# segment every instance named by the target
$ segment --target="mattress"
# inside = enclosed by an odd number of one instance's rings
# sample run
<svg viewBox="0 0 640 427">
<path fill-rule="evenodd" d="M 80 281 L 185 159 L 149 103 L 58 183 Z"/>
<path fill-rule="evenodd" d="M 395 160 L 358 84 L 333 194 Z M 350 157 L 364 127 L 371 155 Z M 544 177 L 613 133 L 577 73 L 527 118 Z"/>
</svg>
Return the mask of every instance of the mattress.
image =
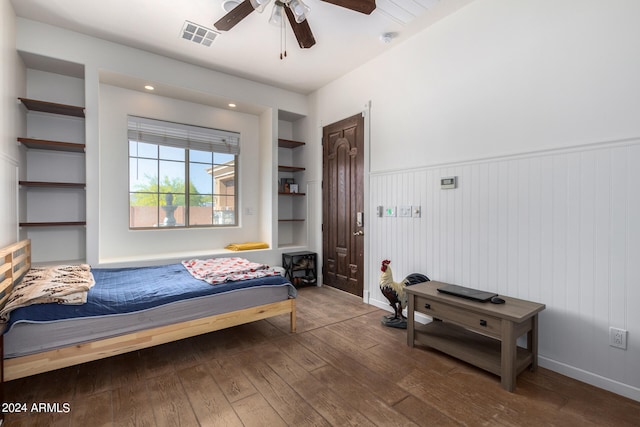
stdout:
<svg viewBox="0 0 640 427">
<path fill-rule="evenodd" d="M 57 304 L 41 304 L 20 308 L 12 312 L 7 330 L 4 335 L 4 346 L 5 358 L 11 358 L 124 334 L 284 300 L 296 296 L 296 289 L 280 275 L 213 285 L 192 277 L 180 263 L 166 266 L 117 269 L 92 269 L 96 283 L 89 292 L 86 303 L 78 306 Z"/>
</svg>

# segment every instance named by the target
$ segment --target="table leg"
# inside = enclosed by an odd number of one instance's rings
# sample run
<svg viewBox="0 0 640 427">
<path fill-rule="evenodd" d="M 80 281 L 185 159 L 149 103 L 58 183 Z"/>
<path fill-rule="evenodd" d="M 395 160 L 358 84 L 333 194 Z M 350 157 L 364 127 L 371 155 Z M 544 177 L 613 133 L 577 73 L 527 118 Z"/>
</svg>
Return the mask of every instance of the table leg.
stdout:
<svg viewBox="0 0 640 427">
<path fill-rule="evenodd" d="M 409 347 L 414 347 L 415 329 L 415 299 L 414 295 L 408 295 L 407 316 L 407 343 Z"/>
<path fill-rule="evenodd" d="M 532 317 L 531 322 L 531 329 L 528 333 L 528 347 L 531 353 L 532 361 L 530 369 L 533 372 L 537 371 L 538 363 L 538 315 L 537 314 Z"/>
<path fill-rule="evenodd" d="M 516 382 L 516 363 L 517 353 L 515 332 L 513 322 L 502 319 L 502 326 L 501 357 L 501 383 L 503 388 L 510 392 L 514 391 Z"/>
</svg>

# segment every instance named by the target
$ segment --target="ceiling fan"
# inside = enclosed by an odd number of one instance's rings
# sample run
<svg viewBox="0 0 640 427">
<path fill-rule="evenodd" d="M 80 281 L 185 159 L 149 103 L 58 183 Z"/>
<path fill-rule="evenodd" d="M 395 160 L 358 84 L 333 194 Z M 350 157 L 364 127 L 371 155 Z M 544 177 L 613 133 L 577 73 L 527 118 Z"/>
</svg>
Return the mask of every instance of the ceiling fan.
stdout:
<svg viewBox="0 0 640 427">
<path fill-rule="evenodd" d="M 283 12 L 286 16 L 291 26 L 300 48 L 311 48 L 316 42 L 306 18 L 310 9 L 302 0 L 275 0 L 274 7 L 269 21 L 275 24 L 279 25 L 283 23 Z M 214 24 L 215 28 L 220 31 L 228 31 L 254 11 L 262 12 L 270 0 L 244 0 Z M 368 15 L 376 8 L 375 0 L 320 0 L 326 2 Z"/>
</svg>

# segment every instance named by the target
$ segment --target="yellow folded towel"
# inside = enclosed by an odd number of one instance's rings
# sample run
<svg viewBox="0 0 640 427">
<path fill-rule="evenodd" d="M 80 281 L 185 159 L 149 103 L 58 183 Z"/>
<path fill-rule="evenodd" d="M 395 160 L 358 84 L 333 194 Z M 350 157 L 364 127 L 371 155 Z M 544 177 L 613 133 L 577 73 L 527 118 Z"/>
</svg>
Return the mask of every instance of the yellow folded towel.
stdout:
<svg viewBox="0 0 640 427">
<path fill-rule="evenodd" d="M 265 249 L 269 248 L 269 244 L 262 242 L 247 242 L 243 243 L 234 243 L 227 246 L 224 248 L 226 249 L 234 251 L 250 250 L 259 249 Z"/>
</svg>

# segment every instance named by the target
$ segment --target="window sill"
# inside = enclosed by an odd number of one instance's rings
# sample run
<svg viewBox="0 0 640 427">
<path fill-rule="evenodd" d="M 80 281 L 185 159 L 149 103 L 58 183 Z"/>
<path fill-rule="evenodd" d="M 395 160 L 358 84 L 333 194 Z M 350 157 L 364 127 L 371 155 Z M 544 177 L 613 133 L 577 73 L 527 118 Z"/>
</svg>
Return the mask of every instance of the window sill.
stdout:
<svg viewBox="0 0 640 427">
<path fill-rule="evenodd" d="M 222 248 L 212 250 L 205 252 L 200 251 L 196 252 L 164 253 L 156 255 L 145 255 L 125 257 L 110 257 L 100 259 L 96 268 L 110 268 L 137 267 L 167 264 L 178 263 L 184 260 L 195 259 L 204 259 L 229 256 L 243 256 L 240 254 L 248 253 L 263 252 L 272 250 L 272 248 L 237 251 L 233 251 Z"/>
</svg>

